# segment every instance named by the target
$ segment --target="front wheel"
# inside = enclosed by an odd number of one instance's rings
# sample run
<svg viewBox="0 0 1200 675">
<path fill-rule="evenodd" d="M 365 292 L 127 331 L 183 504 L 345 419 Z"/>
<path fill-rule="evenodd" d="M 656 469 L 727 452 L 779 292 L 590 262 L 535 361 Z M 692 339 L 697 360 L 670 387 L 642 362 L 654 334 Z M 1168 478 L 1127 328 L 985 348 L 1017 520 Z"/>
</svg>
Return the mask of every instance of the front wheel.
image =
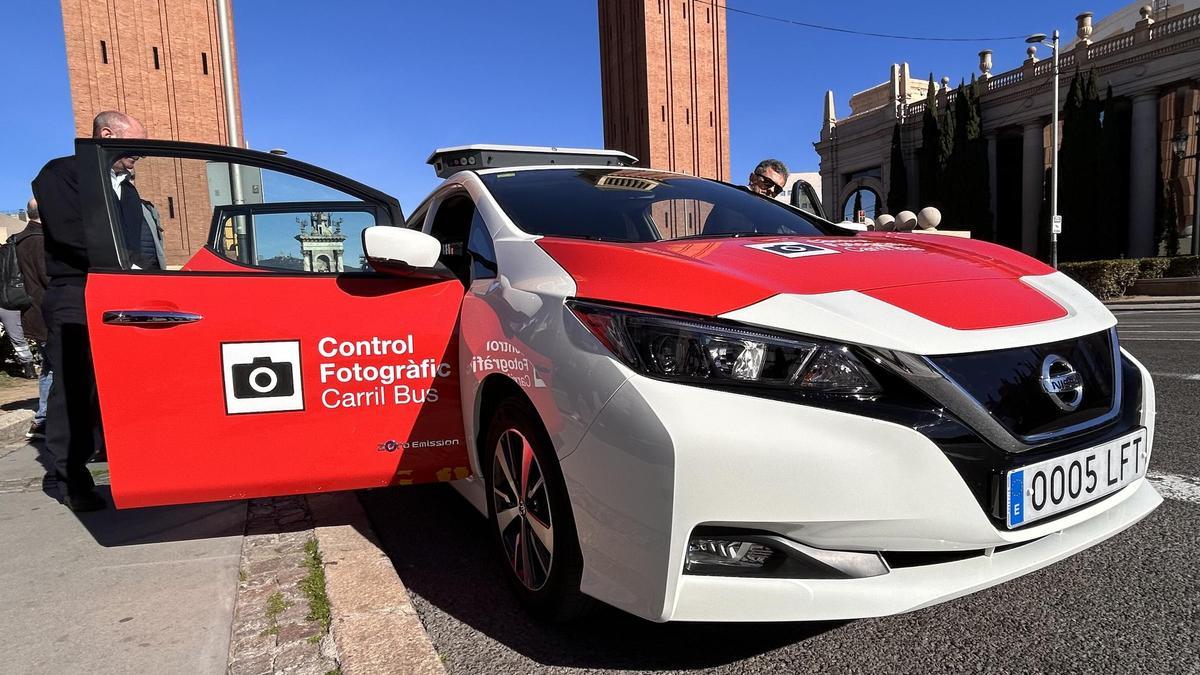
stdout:
<svg viewBox="0 0 1200 675">
<path fill-rule="evenodd" d="M 503 560 L 505 575 L 522 603 L 534 614 L 553 621 L 568 621 L 585 614 L 593 602 L 579 591 L 582 561 L 564 480 L 549 438 L 531 405 L 519 397 L 509 397 L 498 406 L 486 433 L 483 467 L 487 483 L 489 518 L 496 548 Z"/>
</svg>

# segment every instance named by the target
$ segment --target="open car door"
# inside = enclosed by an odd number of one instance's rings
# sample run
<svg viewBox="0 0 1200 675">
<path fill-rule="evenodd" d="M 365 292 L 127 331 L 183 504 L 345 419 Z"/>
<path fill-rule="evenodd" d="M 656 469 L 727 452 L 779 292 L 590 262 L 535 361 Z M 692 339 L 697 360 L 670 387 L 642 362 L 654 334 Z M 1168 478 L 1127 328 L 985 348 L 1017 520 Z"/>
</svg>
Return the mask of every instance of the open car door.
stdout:
<svg viewBox="0 0 1200 675">
<path fill-rule="evenodd" d="M 457 279 L 371 270 L 362 233 L 369 226 L 403 226 L 397 200 L 347 178 L 293 160 L 254 151 L 180 142 L 80 139 L 76 143 L 81 201 L 92 266 L 86 289 L 87 315 L 114 503 L 121 508 L 409 484 L 466 477 L 468 470 L 458 381 L 457 322 L 464 289 Z"/>
</svg>

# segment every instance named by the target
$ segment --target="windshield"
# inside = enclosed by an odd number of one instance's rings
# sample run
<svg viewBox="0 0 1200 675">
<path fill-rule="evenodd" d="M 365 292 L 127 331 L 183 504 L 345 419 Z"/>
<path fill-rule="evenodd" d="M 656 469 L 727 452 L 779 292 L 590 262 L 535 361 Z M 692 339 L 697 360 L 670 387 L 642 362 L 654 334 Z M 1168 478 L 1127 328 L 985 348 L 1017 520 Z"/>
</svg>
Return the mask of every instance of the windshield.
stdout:
<svg viewBox="0 0 1200 675">
<path fill-rule="evenodd" d="M 520 229 L 531 234 L 626 242 L 641 242 L 687 238 L 768 235 L 818 236 L 828 234 L 802 213 L 779 202 L 716 181 L 649 170 L 592 168 L 532 170 L 484 174 L 480 177 L 507 214 Z"/>
</svg>

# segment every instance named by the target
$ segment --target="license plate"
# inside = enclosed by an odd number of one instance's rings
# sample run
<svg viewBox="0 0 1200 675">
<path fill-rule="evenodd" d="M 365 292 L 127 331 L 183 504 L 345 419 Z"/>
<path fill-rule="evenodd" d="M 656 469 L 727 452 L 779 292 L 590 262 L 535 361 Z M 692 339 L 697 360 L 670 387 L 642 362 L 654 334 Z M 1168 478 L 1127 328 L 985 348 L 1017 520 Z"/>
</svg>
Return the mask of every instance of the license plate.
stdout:
<svg viewBox="0 0 1200 675">
<path fill-rule="evenodd" d="M 1038 520 L 1091 501 L 1116 491 L 1146 474 L 1149 454 L 1145 428 L 1100 445 L 1013 470 L 1007 473 L 1007 526 L 1011 528 Z"/>
</svg>

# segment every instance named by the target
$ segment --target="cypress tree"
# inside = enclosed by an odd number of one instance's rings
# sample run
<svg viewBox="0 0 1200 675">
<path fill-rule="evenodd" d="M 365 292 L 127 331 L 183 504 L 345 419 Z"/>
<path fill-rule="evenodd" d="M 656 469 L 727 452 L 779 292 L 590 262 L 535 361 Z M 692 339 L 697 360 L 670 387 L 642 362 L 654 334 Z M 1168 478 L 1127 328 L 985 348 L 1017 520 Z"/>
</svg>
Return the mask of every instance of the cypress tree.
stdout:
<svg viewBox="0 0 1200 675">
<path fill-rule="evenodd" d="M 898 122 L 894 127 L 892 136 L 889 168 L 890 182 L 887 198 L 887 212 L 894 215 L 907 208 L 908 181 L 902 152 L 901 139 L 901 128 Z"/>
<path fill-rule="evenodd" d="M 964 126 L 967 149 L 966 169 L 963 176 L 969 183 L 965 204 L 966 222 L 970 227 L 974 237 L 989 240 L 993 239 L 992 218 L 990 207 L 990 173 L 987 152 L 987 141 L 983 135 L 982 126 L 980 94 L 980 84 L 972 74 L 971 84 L 966 93 L 967 114 Z"/>
<path fill-rule="evenodd" d="M 1058 209 L 1064 223 L 1064 233 L 1059 236 L 1059 260 L 1075 260 L 1081 257 L 1080 245 L 1085 238 L 1081 237 L 1080 222 L 1076 219 L 1080 214 L 1077 209 L 1078 180 L 1081 173 L 1086 170 L 1083 164 L 1085 151 L 1081 148 L 1086 141 L 1083 123 L 1084 81 L 1077 69 L 1073 76 L 1061 115 L 1062 129 L 1058 160 L 1059 164 Z"/>
<path fill-rule="evenodd" d="M 956 101 L 951 99 L 947 91 L 946 105 L 939 111 L 938 129 L 939 128 L 937 160 L 939 171 L 946 172 L 951 168 L 951 164 L 956 134 L 955 116 L 956 112 Z M 940 192 L 943 199 L 948 198 L 944 187 Z"/>
<path fill-rule="evenodd" d="M 970 106 L 965 85 L 962 81 L 955 91 L 953 113 L 954 131 L 950 157 L 947 169 L 950 183 L 948 193 L 943 195 L 949 212 L 944 219 L 961 229 L 972 229 L 973 225 L 970 221 L 972 204 L 971 150 L 967 136 L 970 113 Z"/>
<path fill-rule="evenodd" d="M 1099 96 L 1098 85 L 1095 70 L 1091 68 L 1084 82 L 1080 124 L 1082 139 L 1079 149 L 1082 158 L 1080 170 L 1075 182 L 1075 192 L 1078 235 L 1082 235 L 1079 250 L 1082 258 L 1089 259 L 1098 258 L 1101 247 L 1101 238 L 1097 236 L 1103 216 L 1100 210 L 1100 167 L 1102 162 L 1103 142 L 1102 116 L 1103 106 Z"/>
<path fill-rule="evenodd" d="M 1102 227 L 1099 195 L 1103 136 L 1101 118 L 1102 110 L 1094 69 L 1085 76 L 1077 71 L 1074 75 L 1063 112 L 1063 125 L 1059 161 L 1059 211 L 1063 218 L 1064 231 L 1059 238 L 1061 259 L 1072 260 L 1096 258 L 1104 247 L 1099 234 Z"/>
<path fill-rule="evenodd" d="M 1114 97 L 1109 83 L 1102 107 L 1102 125 L 1100 146 L 1098 212 L 1096 239 L 1098 243 L 1094 254 L 1100 258 L 1117 258 L 1125 249 L 1128 237 L 1130 142 L 1131 111 L 1128 99 Z"/>
<path fill-rule="evenodd" d="M 922 120 L 922 147 L 920 152 L 919 175 L 919 203 L 916 208 L 932 205 L 939 202 L 938 195 L 938 174 L 937 149 L 939 134 L 937 118 L 937 100 L 935 84 L 931 72 L 929 79 L 925 109 Z"/>
</svg>

